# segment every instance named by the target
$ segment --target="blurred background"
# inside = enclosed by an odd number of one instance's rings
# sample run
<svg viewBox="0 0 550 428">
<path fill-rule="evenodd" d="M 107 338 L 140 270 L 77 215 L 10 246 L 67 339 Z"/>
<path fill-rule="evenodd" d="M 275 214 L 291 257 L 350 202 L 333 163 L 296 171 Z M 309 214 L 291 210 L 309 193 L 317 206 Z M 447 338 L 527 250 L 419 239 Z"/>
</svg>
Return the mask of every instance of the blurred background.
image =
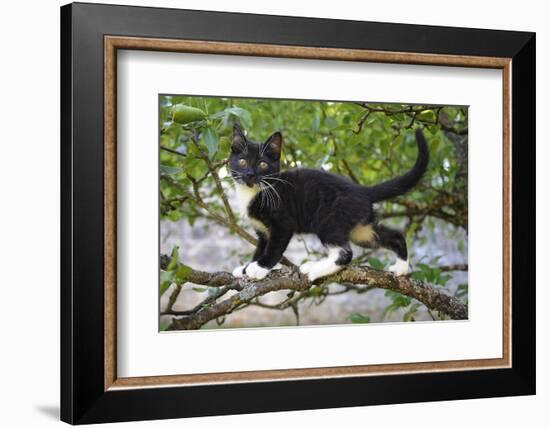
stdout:
<svg viewBox="0 0 550 428">
<path fill-rule="evenodd" d="M 319 168 L 345 176 L 358 184 L 372 185 L 406 172 L 414 163 L 417 153 L 414 130 L 421 126 L 429 143 L 431 157 L 428 170 L 421 182 L 409 194 L 375 205 L 381 222 L 406 232 L 413 277 L 441 288 L 467 302 L 468 294 L 468 220 L 467 202 L 468 108 L 461 106 L 438 106 L 290 100 L 272 100 L 162 95 L 159 99 L 160 131 L 160 255 L 175 255 L 180 262 L 194 269 L 208 272 L 229 271 L 252 258 L 254 231 L 239 217 L 232 180 L 226 166 L 233 123 L 240 123 L 250 140 L 264 142 L 275 130 L 283 133 L 282 169 L 301 167 Z M 358 291 L 348 290 L 340 283 L 311 288 L 308 294 L 291 306 L 280 304 L 288 299 L 288 291 L 272 292 L 220 319 L 211 321 L 202 328 L 262 327 L 351 323 L 437 321 L 447 319 L 443 314 L 431 311 L 418 301 L 389 290 L 371 289 Z M 161 330 L 167 326 L 174 315 L 195 308 L 217 290 L 180 280 L 174 271 L 167 269 L 160 272 L 160 298 Z M 296 265 L 323 257 L 324 250 L 317 238 L 312 236 L 295 236 L 284 255 Z M 382 270 L 395 261 L 395 254 L 386 250 L 371 250 L 353 246 L 355 263 Z"/>
</svg>

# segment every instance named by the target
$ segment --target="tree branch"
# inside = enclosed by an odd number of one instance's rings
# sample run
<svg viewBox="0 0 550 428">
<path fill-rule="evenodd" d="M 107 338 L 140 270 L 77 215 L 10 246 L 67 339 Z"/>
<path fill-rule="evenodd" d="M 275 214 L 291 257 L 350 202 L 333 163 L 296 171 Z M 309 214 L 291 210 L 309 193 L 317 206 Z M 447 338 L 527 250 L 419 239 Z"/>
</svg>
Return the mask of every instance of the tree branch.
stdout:
<svg viewBox="0 0 550 428">
<path fill-rule="evenodd" d="M 186 157 L 186 154 L 182 153 L 179 152 L 175 150 L 165 146 L 163 146 L 161 144 L 160 149 L 165 151 L 182 157 Z"/>
<path fill-rule="evenodd" d="M 215 183 L 215 185 L 222 201 L 227 215 L 231 223 L 236 224 L 236 219 L 228 200 L 227 196 L 219 178 L 218 171 L 219 166 L 215 165 L 199 144 L 199 138 L 198 131 L 194 130 L 192 138 L 193 143 L 199 152 L 200 156 L 205 163 Z M 227 159 L 224 164 L 228 162 Z"/>
<path fill-rule="evenodd" d="M 468 319 L 468 307 L 458 298 L 448 295 L 444 290 L 416 280 L 406 276 L 396 276 L 389 272 L 375 270 L 367 267 L 350 266 L 331 276 L 319 279 L 313 283 L 297 271 L 286 268 L 280 271 L 272 271 L 268 277 L 259 281 L 252 281 L 246 278 L 235 278 L 230 273 L 224 272 L 210 273 L 192 270 L 186 281 L 211 287 L 229 287 L 239 292 L 218 303 L 211 299 L 208 303 L 202 302 L 194 310 L 181 312 L 183 316 L 174 318 L 169 328 L 171 330 L 197 329 L 212 320 L 229 314 L 244 304 L 249 304 L 255 299 L 273 291 L 284 290 L 292 290 L 306 293 L 313 285 L 321 285 L 333 283 L 343 283 L 353 289 L 353 284 L 364 284 L 367 289 L 374 288 L 380 288 L 394 291 L 415 299 L 424 304 L 428 309 L 443 312 L 453 319 Z"/>
</svg>

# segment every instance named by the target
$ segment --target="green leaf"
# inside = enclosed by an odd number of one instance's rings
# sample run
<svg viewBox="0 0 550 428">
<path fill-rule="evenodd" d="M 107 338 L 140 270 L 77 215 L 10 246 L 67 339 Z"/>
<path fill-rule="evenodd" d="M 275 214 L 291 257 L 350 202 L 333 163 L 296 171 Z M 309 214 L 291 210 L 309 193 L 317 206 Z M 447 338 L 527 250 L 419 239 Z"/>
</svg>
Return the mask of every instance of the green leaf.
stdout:
<svg viewBox="0 0 550 428">
<path fill-rule="evenodd" d="M 420 271 L 427 272 L 431 272 L 431 267 L 426 264 L 422 263 L 417 263 L 416 267 L 422 270 Z"/>
<path fill-rule="evenodd" d="M 247 128 L 252 126 L 252 117 L 250 113 L 246 110 L 242 108 L 236 107 L 226 108 L 225 110 L 228 115 L 231 116 L 238 118 L 243 126 Z"/>
<path fill-rule="evenodd" d="M 431 125 L 426 127 L 430 133 L 430 134 L 435 135 L 438 133 L 439 129 L 438 127 L 434 125 Z"/>
<path fill-rule="evenodd" d="M 182 171 L 182 169 L 177 167 L 173 167 L 168 165 L 161 164 L 160 166 L 160 170 L 162 174 L 171 175 L 176 174 Z"/>
<path fill-rule="evenodd" d="M 182 283 L 186 281 L 187 281 L 192 270 L 189 266 L 184 265 L 180 265 L 182 266 L 179 266 L 174 275 L 174 277 L 177 281 L 178 283 Z"/>
<path fill-rule="evenodd" d="M 334 118 L 329 116 L 325 118 L 324 123 L 327 127 L 332 128 L 336 127 L 337 126 L 337 122 Z"/>
<path fill-rule="evenodd" d="M 167 267 L 167 271 L 171 271 L 175 269 L 177 267 L 178 263 L 179 252 L 179 248 L 177 245 L 173 247 L 171 254 L 171 258 L 169 263 Z"/>
<path fill-rule="evenodd" d="M 215 130 L 211 127 L 208 127 L 203 131 L 202 136 L 205 144 L 207 148 L 209 158 L 213 158 L 218 148 L 219 142 L 218 136 Z"/>
<path fill-rule="evenodd" d="M 317 286 L 314 286 L 309 289 L 309 294 L 313 296 L 319 296 L 322 294 L 322 290 L 321 287 Z"/>
<path fill-rule="evenodd" d="M 415 279 L 416 280 L 421 281 L 425 280 L 425 273 L 422 271 L 415 271 L 410 274 L 411 278 Z"/>
<path fill-rule="evenodd" d="M 181 217 L 181 213 L 177 210 L 171 210 L 167 215 L 168 219 L 169 219 L 173 222 L 174 222 L 178 221 Z"/>
<path fill-rule="evenodd" d="M 176 141 L 179 137 L 180 136 L 182 131 L 182 127 L 177 123 L 171 121 L 167 121 L 161 129 L 161 136 L 165 136 L 170 137 L 171 141 Z"/>
<path fill-rule="evenodd" d="M 416 314 L 417 310 L 421 305 L 420 303 L 415 303 L 411 305 L 408 310 L 403 316 L 403 321 L 408 322 L 408 321 L 412 321 L 415 314 Z"/>
<path fill-rule="evenodd" d="M 221 119 L 225 117 L 227 114 L 227 112 L 225 111 L 220 111 L 209 115 L 208 118 L 211 120 Z"/>
<path fill-rule="evenodd" d="M 445 286 L 450 279 L 452 279 L 452 275 L 446 274 L 444 275 L 440 275 L 437 281 L 437 284 L 444 286 Z"/>
<path fill-rule="evenodd" d="M 436 120 L 435 113 L 433 110 L 426 110 L 417 115 L 416 119 L 420 121 L 433 122 Z"/>
<path fill-rule="evenodd" d="M 465 297 L 467 301 L 468 293 L 468 284 L 464 283 L 459 285 L 458 286 L 456 290 L 455 295 L 455 296 L 460 298 Z"/>
<path fill-rule="evenodd" d="M 320 116 L 316 115 L 313 118 L 311 125 L 311 129 L 313 132 L 317 132 L 319 128 L 320 124 Z"/>
<path fill-rule="evenodd" d="M 169 327 L 171 325 L 171 321 L 162 320 L 160 324 L 160 331 L 166 331 Z"/>
<path fill-rule="evenodd" d="M 173 282 L 172 272 L 168 271 L 161 270 L 160 273 L 160 294 L 162 295 L 170 286 Z"/>
<path fill-rule="evenodd" d="M 386 297 L 390 298 L 392 300 L 392 304 L 390 306 L 394 307 L 390 310 L 393 311 L 399 308 L 409 306 L 411 302 L 411 298 L 403 295 L 397 292 L 390 290 L 386 290 L 384 294 L 385 294 Z M 388 310 L 388 308 L 385 309 Z"/>
<path fill-rule="evenodd" d="M 208 289 L 209 288 L 201 287 L 192 287 L 192 289 L 193 291 L 201 293 L 207 291 Z"/>
<path fill-rule="evenodd" d="M 358 314 L 360 313 L 354 313 L 349 316 L 350 321 L 355 324 L 368 323 L 370 323 L 370 317 L 366 315 Z"/>
<path fill-rule="evenodd" d="M 385 264 L 378 259 L 373 257 L 371 257 L 367 259 L 368 262 L 371 267 L 378 270 L 383 270 L 385 266 Z"/>
</svg>

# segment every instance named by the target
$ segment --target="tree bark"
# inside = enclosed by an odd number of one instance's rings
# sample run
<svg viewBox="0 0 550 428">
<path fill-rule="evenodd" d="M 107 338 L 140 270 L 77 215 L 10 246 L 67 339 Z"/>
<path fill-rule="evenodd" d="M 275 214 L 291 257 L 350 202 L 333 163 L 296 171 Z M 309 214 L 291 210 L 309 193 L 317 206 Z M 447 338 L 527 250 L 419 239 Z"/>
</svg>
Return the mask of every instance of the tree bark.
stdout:
<svg viewBox="0 0 550 428">
<path fill-rule="evenodd" d="M 279 271 L 272 271 L 269 276 L 262 280 L 252 281 L 246 278 L 236 278 L 227 272 L 221 272 L 211 273 L 192 270 L 187 278 L 188 282 L 211 287 L 226 287 L 239 291 L 236 294 L 220 302 L 201 307 L 197 311 L 173 319 L 168 330 L 177 330 L 198 329 L 209 321 L 229 314 L 242 305 L 246 305 L 256 298 L 273 291 L 283 290 L 306 291 L 313 285 L 320 285 L 333 283 L 362 284 L 374 288 L 380 288 L 394 291 L 415 299 L 422 303 L 430 310 L 436 310 L 446 314 L 452 319 L 463 320 L 468 318 L 468 307 L 459 299 L 449 295 L 442 289 L 413 279 L 407 276 L 397 276 L 389 272 L 381 271 L 362 266 L 350 266 L 335 274 L 321 279 L 311 283 L 306 277 L 297 271 L 286 267 Z"/>
</svg>

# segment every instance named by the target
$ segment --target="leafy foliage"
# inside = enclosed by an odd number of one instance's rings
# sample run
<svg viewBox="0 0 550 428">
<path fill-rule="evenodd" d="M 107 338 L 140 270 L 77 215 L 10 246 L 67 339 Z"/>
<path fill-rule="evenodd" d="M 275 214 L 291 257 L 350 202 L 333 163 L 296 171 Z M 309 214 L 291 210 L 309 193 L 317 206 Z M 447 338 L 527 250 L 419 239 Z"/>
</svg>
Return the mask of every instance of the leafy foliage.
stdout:
<svg viewBox="0 0 550 428">
<path fill-rule="evenodd" d="M 443 274 L 439 267 L 430 267 L 429 265 L 422 263 L 417 263 L 416 266 L 418 270 L 413 272 L 411 276 L 415 279 L 437 285 L 443 286 L 453 277 L 448 274 Z"/>
<path fill-rule="evenodd" d="M 349 316 L 350 320 L 350 321 L 355 324 L 359 324 L 370 323 L 370 317 L 367 315 L 357 314 L 359 313 L 355 313 Z"/>
</svg>

